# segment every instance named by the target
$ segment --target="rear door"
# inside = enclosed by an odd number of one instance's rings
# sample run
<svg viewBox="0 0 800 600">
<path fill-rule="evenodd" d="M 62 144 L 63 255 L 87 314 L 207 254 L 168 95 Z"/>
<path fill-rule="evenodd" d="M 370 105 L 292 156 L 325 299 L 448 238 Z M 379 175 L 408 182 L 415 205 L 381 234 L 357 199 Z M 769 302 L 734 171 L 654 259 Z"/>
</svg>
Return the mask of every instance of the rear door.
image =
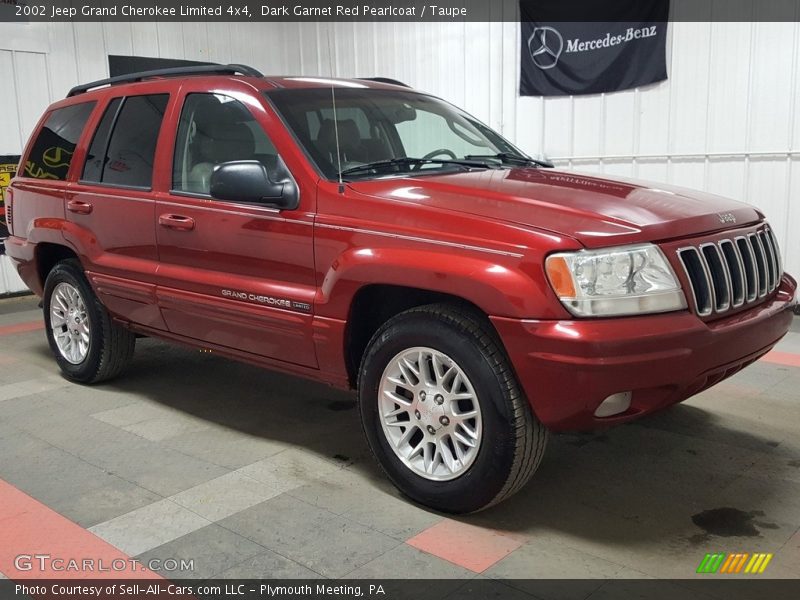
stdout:
<svg viewBox="0 0 800 600">
<path fill-rule="evenodd" d="M 153 173 L 164 122 L 169 106 L 170 96 L 165 83 L 147 86 L 139 86 L 135 95 L 115 95 L 110 92 L 106 98 L 88 147 L 85 162 L 77 181 L 70 184 L 66 196 L 66 218 L 75 225 L 65 234 L 76 247 L 85 250 L 84 261 L 88 277 L 101 300 L 112 313 L 139 324 L 159 329 L 165 329 L 155 298 L 155 275 L 158 264 L 154 222 Z"/>
<path fill-rule="evenodd" d="M 166 185 L 168 190 L 159 194 L 156 211 L 158 253 L 160 258 L 158 300 L 170 331 L 190 338 L 309 368 L 317 366 L 311 329 L 315 278 L 313 264 L 313 198 L 302 191 L 299 209 L 280 211 L 264 205 L 217 200 L 209 196 L 210 175 L 217 164 L 239 160 L 258 160 L 264 164 L 275 180 L 290 176 L 269 134 L 269 128 L 279 126 L 251 93 L 233 87 L 209 93 L 207 83 L 187 81 L 179 94 L 180 113 Z"/>
</svg>

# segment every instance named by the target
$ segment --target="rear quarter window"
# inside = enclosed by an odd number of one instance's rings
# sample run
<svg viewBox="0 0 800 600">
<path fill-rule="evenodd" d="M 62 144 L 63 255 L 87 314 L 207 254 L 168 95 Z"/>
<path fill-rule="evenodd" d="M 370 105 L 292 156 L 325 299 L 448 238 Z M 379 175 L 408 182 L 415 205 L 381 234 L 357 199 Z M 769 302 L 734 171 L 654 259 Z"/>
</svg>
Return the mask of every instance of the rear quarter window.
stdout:
<svg viewBox="0 0 800 600">
<path fill-rule="evenodd" d="M 76 146 L 96 103 L 92 101 L 68 106 L 51 111 L 42 127 L 38 133 L 32 145 L 25 162 L 23 176 L 47 180 L 65 180 L 70 167 Z"/>
</svg>

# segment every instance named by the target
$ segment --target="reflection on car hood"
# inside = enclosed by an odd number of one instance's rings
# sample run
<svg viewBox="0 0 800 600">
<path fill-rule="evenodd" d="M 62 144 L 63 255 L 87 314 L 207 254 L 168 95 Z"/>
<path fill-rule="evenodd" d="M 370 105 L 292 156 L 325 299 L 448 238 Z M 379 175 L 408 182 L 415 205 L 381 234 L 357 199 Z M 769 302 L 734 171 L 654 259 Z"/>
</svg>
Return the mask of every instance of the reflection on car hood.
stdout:
<svg viewBox="0 0 800 600">
<path fill-rule="evenodd" d="M 734 219 L 736 227 L 759 221 L 763 216 L 752 206 L 715 195 L 664 184 L 649 184 L 626 179 L 613 179 L 554 170 L 523 167 L 497 170 L 483 170 L 460 173 L 370 180 L 351 183 L 350 187 L 360 193 L 393 200 L 413 201 L 438 208 L 466 213 L 484 218 L 516 223 L 573 237 L 589 248 L 647 241 L 657 241 L 693 236 L 731 227 Z"/>
</svg>

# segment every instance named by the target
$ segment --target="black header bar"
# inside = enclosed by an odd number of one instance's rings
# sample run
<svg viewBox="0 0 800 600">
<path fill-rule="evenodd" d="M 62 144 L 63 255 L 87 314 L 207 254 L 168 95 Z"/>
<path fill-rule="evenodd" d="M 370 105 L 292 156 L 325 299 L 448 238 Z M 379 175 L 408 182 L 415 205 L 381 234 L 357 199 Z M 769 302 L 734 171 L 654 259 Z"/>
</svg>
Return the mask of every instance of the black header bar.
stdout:
<svg viewBox="0 0 800 600">
<path fill-rule="evenodd" d="M 314 0 L 42 0 L 0 0 L 0 22 L 95 21 L 150 21 L 297 22 L 354 22 L 358 21 L 421 22 L 515 22 L 520 20 L 520 3 L 529 20 L 555 22 L 637 22 L 637 0 Z M 707 22 L 800 21 L 800 0 L 671 0 L 669 11 L 671 21 Z"/>
</svg>

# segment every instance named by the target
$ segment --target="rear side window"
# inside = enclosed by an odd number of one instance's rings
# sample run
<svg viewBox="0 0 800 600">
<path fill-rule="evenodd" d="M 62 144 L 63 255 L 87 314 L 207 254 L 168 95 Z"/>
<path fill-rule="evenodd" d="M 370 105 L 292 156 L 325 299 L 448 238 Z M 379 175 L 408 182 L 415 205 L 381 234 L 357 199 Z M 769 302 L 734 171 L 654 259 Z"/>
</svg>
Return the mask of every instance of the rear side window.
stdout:
<svg viewBox="0 0 800 600">
<path fill-rule="evenodd" d="M 50 113 L 32 145 L 24 166 L 24 176 L 40 179 L 59 180 L 65 180 L 68 172 L 77 143 L 96 102 L 86 102 L 54 110 Z"/>
<path fill-rule="evenodd" d="M 117 186 L 144 188 L 150 188 L 152 184 L 153 165 L 157 140 L 169 98 L 168 94 L 157 94 L 114 99 L 107 108 L 95 134 L 87 157 L 82 180 Z"/>
</svg>

